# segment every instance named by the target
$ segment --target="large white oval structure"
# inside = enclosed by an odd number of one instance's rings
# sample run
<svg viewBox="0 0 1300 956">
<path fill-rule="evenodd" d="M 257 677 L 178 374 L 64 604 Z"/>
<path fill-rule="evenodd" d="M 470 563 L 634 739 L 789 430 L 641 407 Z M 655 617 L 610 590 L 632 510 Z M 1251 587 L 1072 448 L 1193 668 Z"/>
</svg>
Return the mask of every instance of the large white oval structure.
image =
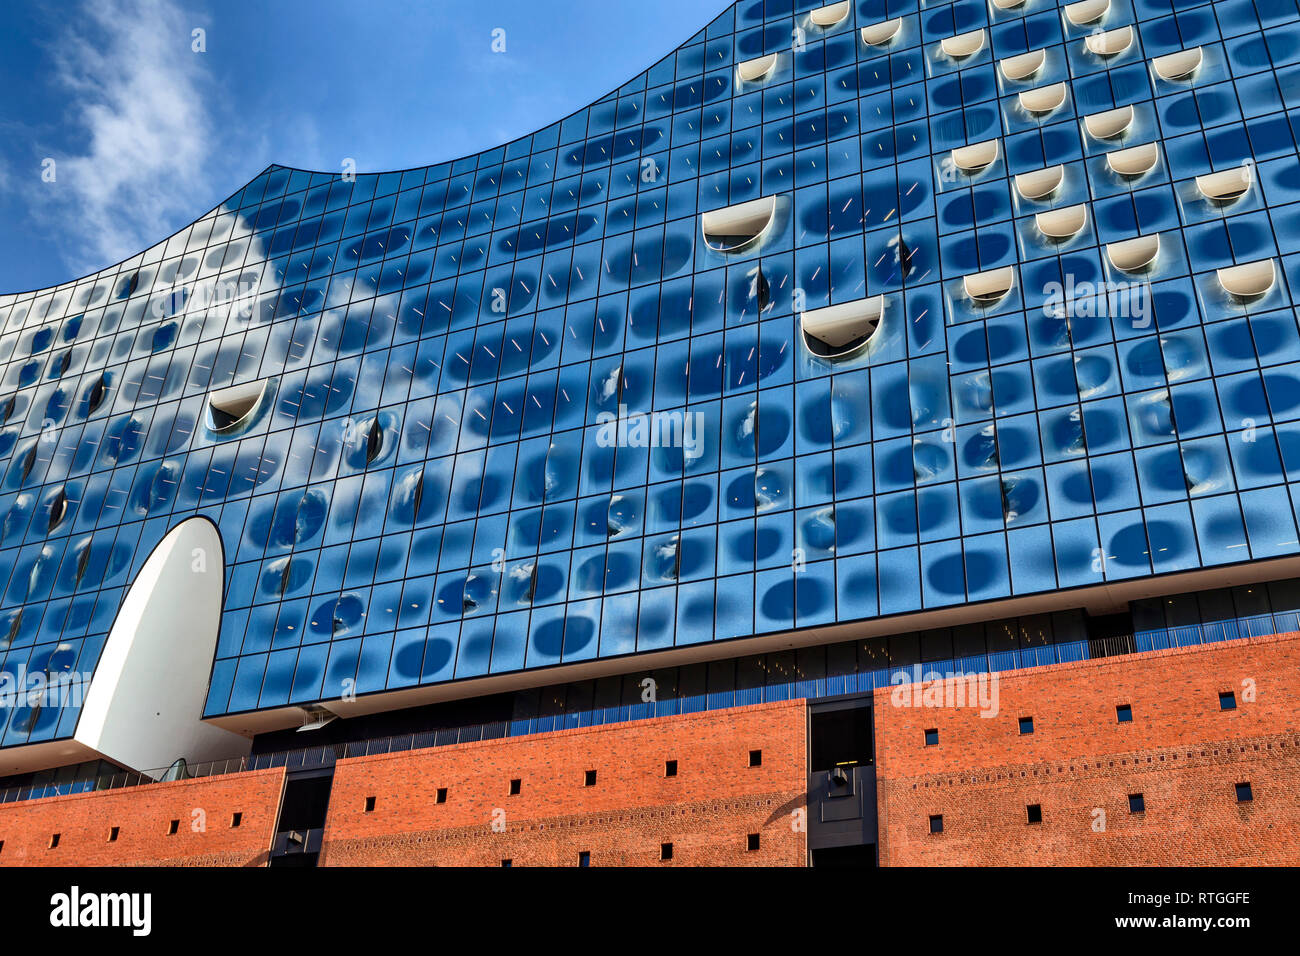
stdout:
<svg viewBox="0 0 1300 956">
<path fill-rule="evenodd" d="M 224 551 L 217 527 L 207 518 L 193 517 L 174 527 L 149 555 L 128 590 L 112 626 L 84 700 L 74 740 L 120 764 L 141 771 L 165 768 L 181 757 L 191 763 L 240 755 L 249 749 L 248 739 L 201 721 L 220 628 L 224 585 Z"/>
</svg>

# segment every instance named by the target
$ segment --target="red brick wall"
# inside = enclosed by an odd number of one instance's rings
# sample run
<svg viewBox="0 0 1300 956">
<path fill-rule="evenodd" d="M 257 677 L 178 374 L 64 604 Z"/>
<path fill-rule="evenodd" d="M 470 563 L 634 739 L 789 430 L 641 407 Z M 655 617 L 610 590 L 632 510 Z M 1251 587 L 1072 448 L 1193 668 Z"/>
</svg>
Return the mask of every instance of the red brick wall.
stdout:
<svg viewBox="0 0 1300 956">
<path fill-rule="evenodd" d="M 178 866 L 264 866 L 274 835 L 284 781 L 283 767 L 235 774 L 125 788 L 0 805 L 0 866 L 91 866 L 173 865 Z M 180 821 L 175 835 L 167 834 L 171 820 Z M 111 827 L 119 827 L 118 840 L 109 842 Z M 231 827 L 234 813 L 243 815 L 239 827 Z M 49 847 L 54 833 L 60 834 L 57 848 Z"/>
<path fill-rule="evenodd" d="M 321 858 L 321 865 L 499 865 L 508 858 L 516 865 L 576 865 L 580 851 L 591 852 L 591 865 L 806 865 L 806 832 L 793 826 L 806 804 L 806 704 L 799 700 L 339 761 L 336 768 Z M 660 864 L 661 844 L 674 844 L 672 864 Z M 749 767 L 749 751 L 762 750 L 761 767 Z M 747 851 L 747 835 L 760 834 L 760 849 Z M 665 777 L 666 760 L 677 760 L 677 776 Z M 521 793 L 509 796 L 510 779 L 521 779 Z M 584 786 L 584 773 L 596 770 L 596 785 Z M 435 803 L 438 788 L 447 788 L 446 803 Z M 375 797 L 374 811 L 365 813 L 366 797 Z"/>
<path fill-rule="evenodd" d="M 898 706 L 891 689 L 877 690 L 875 700 L 882 865 L 1135 864 L 1300 864 L 1300 847 L 1293 837 L 1300 827 L 1300 634 L 1286 634 L 1002 673 L 998 678 L 998 715 L 981 718 L 978 708 Z M 1249 780 L 1255 800 L 1238 805 L 1234 784 Z M 1220 711 L 1219 691 L 1235 691 L 1238 709 Z M 1146 811 L 1130 815 L 1128 794 L 1143 793 Z M 1131 704 L 1134 721 L 1119 724 L 1115 712 L 1117 704 Z M 1028 804 L 1042 805 L 1043 822 L 1027 824 Z M 1035 732 L 1021 736 L 1017 719 L 1032 715 Z M 943 815 L 943 834 L 928 833 L 931 814 Z M 924 747 L 924 730 L 938 729 L 939 745 Z"/>
</svg>

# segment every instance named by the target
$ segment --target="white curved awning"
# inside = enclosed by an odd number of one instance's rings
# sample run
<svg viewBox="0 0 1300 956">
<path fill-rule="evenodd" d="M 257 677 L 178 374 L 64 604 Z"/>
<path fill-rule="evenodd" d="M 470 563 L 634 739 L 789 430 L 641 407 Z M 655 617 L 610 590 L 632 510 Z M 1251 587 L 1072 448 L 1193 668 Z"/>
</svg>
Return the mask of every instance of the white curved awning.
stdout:
<svg viewBox="0 0 1300 956">
<path fill-rule="evenodd" d="M 884 296 L 880 295 L 800 313 L 800 324 L 806 347 L 816 355 L 828 358 L 843 358 L 866 346 L 878 328 L 885 304 Z"/>
<path fill-rule="evenodd" d="M 1151 59 L 1152 65 L 1157 75 L 1166 80 L 1171 81 L 1183 80 L 1191 76 L 1201 64 L 1203 60 L 1203 53 L 1201 47 L 1195 47 Z"/>
<path fill-rule="evenodd" d="M 775 53 L 741 62 L 737 66 L 737 75 L 739 80 L 745 82 L 756 82 L 765 78 L 771 73 L 777 63 L 778 55 Z"/>
<path fill-rule="evenodd" d="M 1106 251 L 1108 259 L 1117 270 L 1128 273 L 1140 272 L 1149 266 L 1156 258 L 1160 250 L 1160 236 L 1158 233 L 1107 244 Z"/>
<path fill-rule="evenodd" d="M 1110 0 L 1082 0 L 1067 5 L 1063 8 L 1066 16 L 1070 23 L 1076 26 L 1083 26 L 1101 20 L 1110 10 Z"/>
<path fill-rule="evenodd" d="M 1112 171 L 1121 176 L 1130 177 L 1141 176 L 1155 167 L 1159 157 L 1159 149 L 1157 144 L 1153 142 L 1133 147 L 1114 151 L 1105 154 L 1107 164 Z"/>
<path fill-rule="evenodd" d="M 864 42 L 872 46 L 884 46 L 898 34 L 902 24 L 902 17 L 893 19 L 881 22 L 861 28 L 861 35 Z"/>
<path fill-rule="evenodd" d="M 1088 208 L 1086 203 L 1038 213 L 1035 217 L 1035 222 L 1039 230 L 1048 238 L 1061 241 L 1071 238 L 1079 233 L 1087 223 Z"/>
<path fill-rule="evenodd" d="M 1239 198 L 1249 191 L 1254 178 L 1253 165 L 1243 165 L 1231 169 L 1198 176 L 1195 180 L 1198 191 L 1208 199 L 1218 202 L 1228 202 Z"/>
<path fill-rule="evenodd" d="M 1096 113 L 1084 117 L 1084 124 L 1089 134 L 1098 139 L 1109 139 L 1117 137 L 1129 129 L 1134 119 L 1135 113 L 1133 105 Z"/>
<path fill-rule="evenodd" d="M 1022 198 L 1029 200 L 1037 200 L 1042 199 L 1049 195 L 1060 186 L 1064 177 L 1064 165 L 1057 165 L 1017 175 L 1015 179 L 1015 185 Z"/>
<path fill-rule="evenodd" d="M 1123 52 L 1132 45 L 1134 37 L 1134 31 L 1132 26 L 1126 26 L 1114 30 L 1091 34 L 1085 38 L 1085 46 L 1092 53 L 1099 56 L 1113 56 Z"/>
<path fill-rule="evenodd" d="M 986 32 L 984 28 L 946 38 L 941 41 L 940 45 L 943 52 L 953 59 L 962 59 L 973 55 L 982 49 L 986 41 Z"/>
<path fill-rule="evenodd" d="M 834 3 L 812 10 L 809 15 L 812 23 L 820 28 L 827 28 L 837 25 L 845 19 L 851 10 L 851 0 L 841 0 L 841 2 Z"/>
<path fill-rule="evenodd" d="M 714 251 L 728 253 L 742 250 L 762 237 L 770 227 L 775 218 L 777 197 L 773 195 L 706 212 L 701 215 L 702 236 L 706 246 Z"/>
<path fill-rule="evenodd" d="M 1015 272 L 1014 267 L 1009 266 L 968 275 L 962 279 L 965 293 L 980 306 L 991 306 L 1006 296 L 1014 286 Z"/>
<path fill-rule="evenodd" d="M 1037 114 L 1047 114 L 1060 107 L 1065 101 L 1067 93 L 1067 85 L 1064 81 L 1059 83 L 1021 92 L 1019 96 L 1019 102 L 1026 111 Z"/>
<path fill-rule="evenodd" d="M 951 155 L 954 165 L 963 172 L 970 173 L 978 172 L 988 167 L 998 158 L 1000 146 L 998 139 L 994 139 L 953 149 Z"/>
<path fill-rule="evenodd" d="M 1046 58 L 1046 49 L 1041 49 L 1005 58 L 999 61 L 999 68 L 1006 79 L 1010 81 L 1022 81 L 1031 76 L 1041 68 Z"/>
<path fill-rule="evenodd" d="M 1220 285 L 1230 294 L 1239 298 L 1248 299 L 1264 295 L 1272 288 L 1276 280 L 1275 262 L 1272 258 L 1244 264 L 1217 269 L 1217 277 Z"/>
<path fill-rule="evenodd" d="M 251 419 L 258 408 L 271 380 L 264 380 L 241 384 L 218 390 L 209 393 L 207 402 L 208 426 L 212 431 L 219 433 L 234 431 Z"/>
</svg>

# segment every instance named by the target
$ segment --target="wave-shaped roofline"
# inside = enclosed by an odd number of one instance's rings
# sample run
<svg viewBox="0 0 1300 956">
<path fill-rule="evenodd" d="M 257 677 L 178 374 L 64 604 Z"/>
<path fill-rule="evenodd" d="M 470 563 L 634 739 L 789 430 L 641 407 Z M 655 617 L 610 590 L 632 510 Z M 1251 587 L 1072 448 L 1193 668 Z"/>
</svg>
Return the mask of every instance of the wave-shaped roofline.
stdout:
<svg viewBox="0 0 1300 956">
<path fill-rule="evenodd" d="M 317 170 L 272 162 L 251 177 L 219 203 L 187 221 L 172 233 L 124 258 L 87 273 L 51 285 L 10 292 L 0 292 L 0 305 L 10 305 L 19 299 L 57 292 L 119 269 L 126 263 L 169 239 L 210 215 L 220 210 L 260 178 L 273 171 L 279 170 L 310 175 L 339 176 L 338 170 Z M 462 161 L 480 156 L 495 149 L 504 149 L 549 128 L 560 124 L 584 111 L 607 100 L 638 76 L 647 72 L 669 56 L 699 40 L 703 41 L 705 33 L 736 4 L 738 0 L 725 0 L 722 9 L 702 27 L 655 59 L 649 65 L 603 95 L 550 122 L 524 133 L 505 143 L 500 143 L 444 160 L 397 169 L 389 169 L 372 172 L 356 172 L 357 178 L 401 174 L 442 166 L 450 166 Z"/>
</svg>

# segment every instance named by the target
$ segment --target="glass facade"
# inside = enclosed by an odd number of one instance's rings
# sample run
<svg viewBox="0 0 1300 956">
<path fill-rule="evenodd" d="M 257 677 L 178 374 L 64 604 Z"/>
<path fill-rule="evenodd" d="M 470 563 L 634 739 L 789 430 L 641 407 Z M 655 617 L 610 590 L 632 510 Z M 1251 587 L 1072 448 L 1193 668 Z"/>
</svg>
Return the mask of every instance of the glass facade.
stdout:
<svg viewBox="0 0 1300 956">
<path fill-rule="evenodd" d="M 1294 307 L 1300 178 L 1291 112 L 1300 102 L 1300 12 L 1291 0 L 1162 3 L 1150 0 L 830 4 L 744 0 L 659 63 L 585 110 L 514 143 L 438 166 L 372 176 L 271 167 L 217 209 L 137 258 L 60 288 L 0 297 L 0 550 L 3 674 L 92 672 L 127 587 L 156 544 L 184 518 L 204 514 L 220 527 L 228 567 L 224 611 L 205 714 L 219 716 L 1299 554 L 1294 481 L 1300 477 L 1300 340 Z M 71 735 L 77 709 L 7 708 L 4 747 Z"/>
</svg>

